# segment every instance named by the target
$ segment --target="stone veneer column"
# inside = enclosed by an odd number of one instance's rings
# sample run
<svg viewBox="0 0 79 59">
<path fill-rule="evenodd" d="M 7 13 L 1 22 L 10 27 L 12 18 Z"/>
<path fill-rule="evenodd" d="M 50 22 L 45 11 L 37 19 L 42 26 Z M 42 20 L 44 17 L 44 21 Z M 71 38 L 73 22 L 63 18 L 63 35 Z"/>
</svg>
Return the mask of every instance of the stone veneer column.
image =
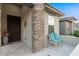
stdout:
<svg viewBox="0 0 79 59">
<path fill-rule="evenodd" d="M 35 3 L 34 6 L 32 16 L 32 51 L 35 52 L 43 48 L 44 46 L 44 5 L 40 3 Z"/>
</svg>

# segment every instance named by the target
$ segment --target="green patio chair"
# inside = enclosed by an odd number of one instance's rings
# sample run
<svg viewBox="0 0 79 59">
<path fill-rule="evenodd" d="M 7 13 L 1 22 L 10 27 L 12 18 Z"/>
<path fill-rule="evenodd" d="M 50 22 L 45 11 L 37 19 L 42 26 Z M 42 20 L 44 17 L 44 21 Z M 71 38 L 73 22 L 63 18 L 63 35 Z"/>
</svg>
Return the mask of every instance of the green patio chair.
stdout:
<svg viewBox="0 0 79 59">
<path fill-rule="evenodd" d="M 50 33 L 49 33 L 48 37 L 51 43 L 53 43 L 57 45 L 58 45 L 63 42 L 63 37 L 60 36 L 53 32 L 52 32 Z"/>
</svg>

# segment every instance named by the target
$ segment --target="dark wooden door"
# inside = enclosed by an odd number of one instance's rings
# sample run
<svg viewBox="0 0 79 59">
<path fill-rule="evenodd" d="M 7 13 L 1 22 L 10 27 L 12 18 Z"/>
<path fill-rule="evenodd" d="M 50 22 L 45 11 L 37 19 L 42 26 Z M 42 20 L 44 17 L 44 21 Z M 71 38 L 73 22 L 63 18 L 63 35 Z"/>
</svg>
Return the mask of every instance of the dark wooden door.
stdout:
<svg viewBox="0 0 79 59">
<path fill-rule="evenodd" d="M 7 32 L 9 33 L 8 42 L 12 42 L 19 41 L 21 38 L 21 18 L 20 17 L 12 16 L 8 15 L 7 18 Z"/>
</svg>

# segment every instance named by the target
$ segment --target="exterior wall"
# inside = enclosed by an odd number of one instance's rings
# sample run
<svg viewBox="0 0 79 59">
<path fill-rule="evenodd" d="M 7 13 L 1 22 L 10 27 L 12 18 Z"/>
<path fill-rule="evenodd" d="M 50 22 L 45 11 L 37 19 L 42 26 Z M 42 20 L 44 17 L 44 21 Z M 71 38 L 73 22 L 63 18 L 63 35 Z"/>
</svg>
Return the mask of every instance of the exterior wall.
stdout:
<svg viewBox="0 0 79 59">
<path fill-rule="evenodd" d="M 0 47 L 1 45 L 1 3 L 0 5 Z"/>
<path fill-rule="evenodd" d="M 65 33 L 65 22 L 59 22 L 59 27 L 60 35 L 64 35 Z"/>
<path fill-rule="evenodd" d="M 22 21 L 21 26 L 21 34 L 22 32 L 21 37 L 22 41 L 26 43 L 31 49 L 32 47 L 32 23 L 31 25 L 32 17 L 32 9 L 26 6 L 23 6 L 22 9 L 22 18 L 21 23 Z M 26 22 L 26 26 L 25 24 Z"/>
<path fill-rule="evenodd" d="M 33 11 L 33 14 L 32 13 L 30 8 L 23 6 L 24 7 L 20 7 L 14 4 L 2 4 L 2 11 L 1 15 L 2 13 L 1 18 L 2 16 L 1 27 L 2 27 L 1 30 L 6 31 L 7 31 L 7 15 L 19 16 L 22 17 L 22 21 L 20 22 L 22 22 L 21 27 L 21 37 L 22 41 L 23 41 L 28 45 L 30 46 L 28 47 L 35 49 L 33 51 L 39 50 L 40 49 L 44 47 L 44 8 L 43 4 L 35 4 Z M 31 18 L 32 14 L 33 16 L 32 23 L 31 22 Z M 26 21 L 26 26 L 24 25 L 25 23 Z M 32 38 L 33 36 L 33 40 Z"/>
<path fill-rule="evenodd" d="M 69 26 L 70 28 L 69 22 L 65 21 L 65 28 L 66 26 L 65 31 L 65 35 L 69 35 L 70 33 L 70 31 Z"/>
<path fill-rule="evenodd" d="M 70 35 L 72 32 L 72 22 L 64 21 L 65 22 L 60 22 L 60 35 Z"/>
<path fill-rule="evenodd" d="M 14 4 L 6 4 L 6 11 L 8 15 L 20 16 L 20 18 L 22 14 L 22 10 L 21 6 Z"/>
<path fill-rule="evenodd" d="M 74 19 L 72 22 L 72 33 L 76 30 L 76 26 L 75 21 Z"/>
<path fill-rule="evenodd" d="M 1 25 L 1 30 L 3 31 L 7 31 L 7 15 L 19 16 L 22 17 L 21 22 L 21 37 L 22 41 L 24 41 L 29 47 L 33 49 L 34 52 L 41 49 L 45 47 L 47 47 L 47 38 L 48 32 L 48 28 L 47 24 L 48 26 L 47 22 L 48 20 L 47 15 L 44 9 L 44 5 L 40 3 L 38 4 L 39 3 L 35 4 L 34 5 L 33 11 L 32 9 L 25 6 L 21 6 L 14 4 L 2 4 L 2 9 L 1 13 L 2 11 L 1 15 L 2 13 L 1 18 L 2 16 Z M 59 17 L 58 16 L 54 16 L 55 24 L 55 25 L 54 29 L 57 34 L 59 34 Z M 25 25 L 26 23 L 26 27 Z"/>
<path fill-rule="evenodd" d="M 7 15 L 20 16 L 21 18 L 21 7 L 16 6 L 18 5 L 12 4 L 2 4 L 2 9 L 1 13 L 2 11 L 1 15 L 2 19 L 1 24 L 2 22 L 2 29 L 1 27 L 3 33 L 4 30 L 5 31 L 7 31 Z M 17 11 L 18 11 L 18 12 L 17 13 Z"/>
<path fill-rule="evenodd" d="M 48 20 L 49 22 L 48 16 L 52 15 L 51 16 L 55 18 L 51 20 L 54 20 L 54 25 L 50 25 L 53 26 L 54 26 L 54 32 L 58 34 L 59 34 L 59 17 L 54 15 L 55 14 L 49 14 L 49 13 L 45 11 L 44 15 L 45 13 L 44 24 L 44 47 L 48 47 L 48 32 L 49 34 L 48 27 L 49 29 L 48 24 Z"/>
<path fill-rule="evenodd" d="M 34 5 L 32 17 L 32 47 L 34 52 L 35 52 L 43 48 L 44 48 L 44 5 L 41 3 L 38 3 L 34 4 Z"/>
<path fill-rule="evenodd" d="M 72 22 L 70 22 L 70 34 L 74 33 L 72 31 Z"/>
<path fill-rule="evenodd" d="M 71 22 L 65 21 L 65 35 L 70 35 L 72 32 L 72 26 Z"/>
<path fill-rule="evenodd" d="M 5 4 L 1 4 L 1 8 L 2 6 L 1 11 L 1 30 L 2 32 L 7 31 L 7 17 L 6 8 Z"/>
<path fill-rule="evenodd" d="M 43 13 L 45 14 L 44 17 L 45 15 L 44 20 L 44 47 L 48 47 L 48 37 L 47 39 L 48 33 L 48 13 L 47 12 Z"/>
<path fill-rule="evenodd" d="M 55 25 L 54 26 L 54 32 L 58 34 L 59 36 L 59 18 L 60 17 L 56 16 L 54 18 Z"/>
<path fill-rule="evenodd" d="M 18 6 L 14 4 L 2 4 L 1 7 L 2 7 L 1 10 L 1 32 L 2 32 L 6 31 L 7 33 L 7 15 L 20 16 L 21 18 L 21 7 Z M 17 11 L 18 11 L 18 12 L 17 13 Z"/>
</svg>

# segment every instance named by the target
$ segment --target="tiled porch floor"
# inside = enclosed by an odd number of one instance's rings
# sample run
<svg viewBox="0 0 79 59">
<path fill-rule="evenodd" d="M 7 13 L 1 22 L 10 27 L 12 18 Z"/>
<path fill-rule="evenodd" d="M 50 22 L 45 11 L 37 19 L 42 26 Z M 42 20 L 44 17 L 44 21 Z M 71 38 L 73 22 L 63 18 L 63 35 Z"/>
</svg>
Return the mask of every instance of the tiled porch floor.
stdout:
<svg viewBox="0 0 79 59">
<path fill-rule="evenodd" d="M 70 54 L 73 50 L 75 47 L 71 45 L 65 44 L 61 44 L 63 45 L 53 48 L 55 47 L 50 47 L 43 50 L 33 55 L 35 56 L 39 56 L 37 55 L 42 56 L 49 56 L 47 55 L 52 56 L 66 56 L 70 55 Z"/>
<path fill-rule="evenodd" d="M 29 55 L 31 52 L 32 54 L 32 52 L 26 44 L 22 42 L 15 42 L 12 44 L 8 44 L 1 47 L 0 48 L 0 55 L 7 56 L 20 56 Z"/>
<path fill-rule="evenodd" d="M 70 54 L 74 48 L 74 46 L 67 44 L 62 44 L 62 45 L 55 48 L 53 47 L 46 48 L 42 50 L 35 53 L 32 53 L 32 52 L 25 43 L 21 42 L 14 42 L 16 43 L 6 45 L 1 47 L 0 48 L 0 55 L 7 56 L 49 56 L 47 55 L 54 56 L 66 56 Z"/>
</svg>

